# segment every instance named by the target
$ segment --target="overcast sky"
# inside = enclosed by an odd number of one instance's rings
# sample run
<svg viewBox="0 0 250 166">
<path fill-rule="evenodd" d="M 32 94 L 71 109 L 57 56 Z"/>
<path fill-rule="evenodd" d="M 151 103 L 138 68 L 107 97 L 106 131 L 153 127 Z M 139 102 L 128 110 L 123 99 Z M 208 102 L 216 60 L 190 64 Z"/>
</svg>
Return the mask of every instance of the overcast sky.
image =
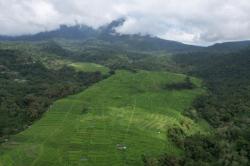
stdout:
<svg viewBox="0 0 250 166">
<path fill-rule="evenodd" d="M 34 33 L 57 28 L 61 24 L 73 24 L 77 21 L 79 23 L 88 25 L 96 28 L 113 20 L 122 17 L 126 18 L 125 24 L 117 29 L 118 32 L 131 34 L 135 33 L 150 34 L 166 39 L 180 41 L 186 43 L 204 45 L 210 44 L 215 42 L 241 40 L 245 40 L 250 39 L 250 0 L 0 0 L 0 34 L 9 35 L 16 35 Z"/>
</svg>

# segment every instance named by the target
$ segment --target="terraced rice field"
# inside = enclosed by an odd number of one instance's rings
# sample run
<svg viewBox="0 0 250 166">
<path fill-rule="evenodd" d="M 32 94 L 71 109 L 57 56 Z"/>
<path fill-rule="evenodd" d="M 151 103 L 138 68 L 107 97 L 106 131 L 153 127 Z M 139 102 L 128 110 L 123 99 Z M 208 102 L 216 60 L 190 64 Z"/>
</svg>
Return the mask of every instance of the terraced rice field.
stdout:
<svg viewBox="0 0 250 166">
<path fill-rule="evenodd" d="M 193 99 L 205 91 L 200 87 L 200 81 L 193 78 L 192 80 L 199 87 L 193 90 L 170 91 L 161 89 L 165 84 L 184 80 L 186 76 L 165 72 L 151 72 L 141 71 L 137 73 L 132 73 L 125 71 L 118 71 L 116 74 L 109 78 L 96 84 L 83 92 L 60 100 L 54 103 L 49 110 L 44 116 L 27 130 L 14 136 L 0 147 L 0 166 L 48 166 L 52 165 L 59 166 L 77 165 L 96 166 L 116 166 L 133 165 L 138 166 L 143 164 L 141 158 L 142 155 L 156 156 L 166 152 L 175 155 L 180 155 L 181 151 L 166 137 L 166 129 L 175 126 L 182 127 L 187 134 L 193 134 L 197 132 L 207 132 L 207 126 L 202 123 L 196 123 L 181 114 L 184 109 L 189 106 Z"/>
<path fill-rule="evenodd" d="M 79 71 L 90 72 L 94 72 L 99 71 L 103 74 L 107 74 L 109 71 L 109 69 L 108 68 L 98 64 L 92 63 L 70 63 L 69 66 L 71 66 L 75 68 L 75 69 Z"/>
</svg>

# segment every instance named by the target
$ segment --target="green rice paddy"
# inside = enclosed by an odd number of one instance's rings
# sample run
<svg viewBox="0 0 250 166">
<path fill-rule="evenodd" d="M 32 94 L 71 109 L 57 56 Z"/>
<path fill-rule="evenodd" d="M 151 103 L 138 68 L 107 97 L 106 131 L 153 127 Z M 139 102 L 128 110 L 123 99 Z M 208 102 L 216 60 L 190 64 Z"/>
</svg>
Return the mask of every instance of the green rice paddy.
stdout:
<svg viewBox="0 0 250 166">
<path fill-rule="evenodd" d="M 110 71 L 109 70 L 108 68 L 98 64 L 92 63 L 72 63 L 68 65 L 71 66 L 75 68 L 75 69 L 79 71 L 90 72 L 94 72 L 98 71 L 102 73 L 102 74 L 106 74 Z"/>
<path fill-rule="evenodd" d="M 175 155 L 181 155 L 182 151 L 175 146 L 166 136 L 167 129 L 176 126 L 181 127 L 188 135 L 198 133 L 207 133 L 208 129 L 205 123 L 196 123 L 187 117 L 182 115 L 182 111 L 190 105 L 194 98 L 205 92 L 200 86 L 200 80 L 192 78 L 192 81 L 197 85 L 197 89 L 189 90 L 169 91 L 162 88 L 166 84 L 185 80 L 185 75 L 163 72 L 153 72 L 141 71 L 136 73 L 132 73 L 125 71 L 117 71 L 115 75 L 94 85 L 83 92 L 57 101 L 51 107 L 44 115 L 41 119 L 36 122 L 28 129 L 14 136 L 7 142 L 0 146 L 0 166 L 66 166 L 71 165 L 102 166 L 116 166 L 133 165 L 138 166 L 143 165 L 141 158 L 142 155 L 157 156 L 165 153 L 169 153 Z"/>
</svg>

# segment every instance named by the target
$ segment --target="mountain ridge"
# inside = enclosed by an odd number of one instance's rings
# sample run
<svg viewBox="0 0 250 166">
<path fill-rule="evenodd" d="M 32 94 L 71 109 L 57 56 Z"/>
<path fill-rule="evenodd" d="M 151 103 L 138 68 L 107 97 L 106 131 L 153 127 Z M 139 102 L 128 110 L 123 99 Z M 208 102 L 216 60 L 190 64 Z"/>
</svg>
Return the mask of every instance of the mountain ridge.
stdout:
<svg viewBox="0 0 250 166">
<path fill-rule="evenodd" d="M 205 46 L 190 45 L 175 41 L 162 39 L 158 37 L 147 35 L 136 34 L 130 35 L 117 33 L 115 29 L 123 24 L 127 20 L 124 18 L 120 18 L 115 20 L 108 24 L 102 26 L 97 29 L 93 29 L 92 27 L 85 25 L 81 25 L 77 24 L 72 26 L 66 25 L 60 25 L 60 27 L 56 29 L 49 31 L 40 32 L 35 34 L 15 36 L 8 36 L 0 35 L 0 41 L 29 41 L 27 42 L 39 41 L 55 39 L 80 40 L 85 41 L 89 39 L 94 39 L 101 40 L 106 42 L 110 42 L 112 44 L 117 44 L 129 46 L 129 49 L 133 50 L 146 51 L 166 51 L 172 53 L 186 52 L 209 51 L 224 52 L 231 51 L 235 51 L 243 49 L 246 47 L 250 46 L 250 40 L 242 41 L 230 42 L 216 43 L 210 46 L 204 47 Z"/>
</svg>

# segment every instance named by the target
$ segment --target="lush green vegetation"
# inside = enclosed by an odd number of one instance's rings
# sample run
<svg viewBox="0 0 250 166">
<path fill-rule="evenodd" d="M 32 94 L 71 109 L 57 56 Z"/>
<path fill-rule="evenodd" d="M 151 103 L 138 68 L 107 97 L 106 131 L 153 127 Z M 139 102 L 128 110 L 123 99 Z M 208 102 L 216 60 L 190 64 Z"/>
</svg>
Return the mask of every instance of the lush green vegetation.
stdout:
<svg viewBox="0 0 250 166">
<path fill-rule="evenodd" d="M 100 72 L 104 75 L 109 73 L 109 69 L 108 68 L 98 64 L 90 63 L 70 63 L 69 66 L 71 66 L 77 70 L 79 71 L 88 72 L 95 72 L 99 71 Z"/>
<path fill-rule="evenodd" d="M 73 68 L 65 66 L 57 70 L 47 68 L 39 61 L 35 60 L 29 56 L 23 55 L 23 53 L 15 50 L 0 50 L 0 105 L 1 103 L 0 112 L 0 139 L 1 142 L 8 138 L 8 135 L 19 132 L 28 127 L 35 120 L 40 117 L 54 101 L 60 98 L 80 91 L 92 84 L 102 79 L 103 77 L 100 72 L 103 72 L 105 68 L 98 65 L 96 65 L 96 70 L 94 64 L 84 65 L 85 68 L 78 72 Z M 91 66 L 90 70 L 86 67 Z M 97 71 L 103 69 L 99 72 Z"/>
<path fill-rule="evenodd" d="M 179 158 L 168 155 L 160 159 L 162 165 L 221 165 L 225 166 L 238 165 L 242 166 L 249 165 L 250 151 L 250 127 L 249 123 L 250 117 L 250 67 L 250 50 L 246 49 L 236 53 L 218 54 L 205 52 L 180 55 L 175 57 L 176 61 L 181 64 L 183 69 L 190 74 L 203 78 L 210 92 L 209 94 L 197 98 L 193 104 L 193 107 L 199 112 L 194 116 L 192 112 L 187 110 L 185 114 L 193 118 L 198 116 L 207 120 L 215 129 L 214 135 L 209 137 L 205 137 L 198 135 L 185 138 L 181 137 L 176 139 L 176 143 L 181 145 L 185 152 L 183 157 Z"/>
<path fill-rule="evenodd" d="M 244 49 L 250 45 L 248 41 L 223 43 L 204 48 L 186 45 L 180 43 L 147 36 L 135 35 L 115 35 L 114 28 L 124 20 L 117 20 L 108 25 L 95 30 L 85 26 L 62 26 L 57 30 L 28 36 L 14 37 L 6 37 L 0 36 L 0 40 L 9 40 L 0 44 L 0 141 L 3 142 L 0 147 L 0 166 L 15 165 L 111 165 L 181 166 L 183 165 L 200 166 L 206 165 L 225 166 L 249 165 L 250 151 L 250 85 L 250 49 Z"/>
<path fill-rule="evenodd" d="M 195 122 L 182 114 L 183 110 L 191 104 L 194 98 L 205 92 L 200 86 L 200 81 L 192 77 L 192 82 L 198 87 L 194 89 L 174 90 L 169 91 L 163 88 L 167 84 L 171 84 L 181 82 L 185 80 L 185 75 L 162 72 L 154 72 L 140 71 L 136 73 L 132 73 L 125 71 L 117 71 L 115 75 L 105 80 L 98 83 L 79 94 L 62 99 L 54 103 L 44 115 L 42 119 L 38 121 L 25 131 L 13 137 L 7 142 L 2 144 L 0 152 L 0 163 L 5 166 L 12 165 L 98 165 L 143 165 L 142 156 L 157 156 L 163 153 L 177 155 L 181 155 L 182 151 L 169 140 L 166 134 L 166 130 L 175 126 L 182 129 L 186 135 L 191 135 L 198 133 L 208 134 L 208 126 L 203 121 Z"/>
</svg>

